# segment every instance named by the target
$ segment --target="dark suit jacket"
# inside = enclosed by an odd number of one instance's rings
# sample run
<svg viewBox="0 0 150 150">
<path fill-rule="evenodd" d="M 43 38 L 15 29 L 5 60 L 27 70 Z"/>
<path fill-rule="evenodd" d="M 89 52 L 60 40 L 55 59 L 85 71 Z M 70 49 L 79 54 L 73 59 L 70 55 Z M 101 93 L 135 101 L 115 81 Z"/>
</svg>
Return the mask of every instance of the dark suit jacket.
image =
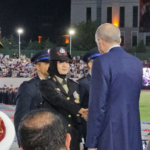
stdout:
<svg viewBox="0 0 150 150">
<path fill-rule="evenodd" d="M 14 121 L 16 132 L 18 131 L 19 124 L 24 116 L 29 112 L 32 110 L 40 108 L 40 103 L 42 102 L 42 98 L 41 94 L 39 90 L 39 84 L 40 80 L 39 77 L 37 77 L 30 80 L 31 81 L 26 81 L 21 84 L 19 88 L 19 91 L 18 91 L 16 99 L 17 99 L 16 104 L 16 109 L 14 117 Z"/>
<path fill-rule="evenodd" d="M 107 53 L 95 59 L 93 64 L 92 75 L 89 104 L 89 112 L 87 126 L 87 139 L 86 146 L 92 148 L 96 147 L 100 150 L 142 150 L 141 133 L 140 124 L 139 103 L 139 99 L 142 83 L 142 65 L 141 61 L 137 58 L 127 53 L 120 47 L 113 48 Z"/>
<path fill-rule="evenodd" d="M 68 95 L 65 91 L 59 82 L 54 78 L 51 78 L 47 80 L 42 80 L 39 87 L 44 99 L 43 106 L 44 108 L 48 108 L 49 109 L 53 112 L 58 114 L 61 115 L 64 120 L 64 124 L 66 124 L 68 133 L 70 133 L 72 138 L 70 148 L 72 150 L 79 150 L 79 144 L 81 140 L 81 119 L 79 114 L 78 113 L 78 112 L 81 108 L 79 104 L 75 102 L 75 93 L 79 93 L 78 88 L 78 84 L 73 81 L 74 80 L 68 79 L 67 78 L 67 83 L 69 90 Z M 59 88 L 60 90 L 60 92 L 59 92 L 55 89 Z"/>
</svg>

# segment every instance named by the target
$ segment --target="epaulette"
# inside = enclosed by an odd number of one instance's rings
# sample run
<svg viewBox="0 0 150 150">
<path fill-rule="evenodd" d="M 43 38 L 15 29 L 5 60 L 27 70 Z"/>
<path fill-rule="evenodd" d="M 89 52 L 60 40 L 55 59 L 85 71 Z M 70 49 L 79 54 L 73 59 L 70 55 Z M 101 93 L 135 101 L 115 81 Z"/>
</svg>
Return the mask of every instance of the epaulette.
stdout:
<svg viewBox="0 0 150 150">
<path fill-rule="evenodd" d="M 78 81 L 71 79 L 73 78 L 67 78 L 74 82 L 78 84 L 79 84 Z"/>
</svg>

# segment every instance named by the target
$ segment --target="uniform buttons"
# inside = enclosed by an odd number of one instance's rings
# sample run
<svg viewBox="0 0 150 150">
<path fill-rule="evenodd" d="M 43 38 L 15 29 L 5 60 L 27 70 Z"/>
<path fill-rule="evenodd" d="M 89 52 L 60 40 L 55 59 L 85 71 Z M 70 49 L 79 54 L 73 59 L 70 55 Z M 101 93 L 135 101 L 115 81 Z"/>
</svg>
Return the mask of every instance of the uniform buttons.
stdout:
<svg viewBox="0 0 150 150">
<path fill-rule="evenodd" d="M 68 124 L 68 127 L 71 127 L 71 124 Z"/>
<path fill-rule="evenodd" d="M 67 100 L 70 100 L 70 97 L 67 97 Z"/>
<path fill-rule="evenodd" d="M 71 118 L 71 115 L 68 115 L 69 118 Z"/>
<path fill-rule="evenodd" d="M 75 115 L 79 117 L 80 115 L 79 114 Z"/>
</svg>

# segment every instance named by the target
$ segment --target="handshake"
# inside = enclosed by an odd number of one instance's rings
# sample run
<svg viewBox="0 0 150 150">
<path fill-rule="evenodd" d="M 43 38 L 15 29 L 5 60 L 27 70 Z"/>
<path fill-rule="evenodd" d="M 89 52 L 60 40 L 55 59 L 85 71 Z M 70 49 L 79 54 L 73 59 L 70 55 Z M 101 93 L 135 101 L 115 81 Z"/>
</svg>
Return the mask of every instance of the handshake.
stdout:
<svg viewBox="0 0 150 150">
<path fill-rule="evenodd" d="M 88 109 L 81 108 L 78 113 L 82 115 L 81 117 L 83 117 L 87 122 L 88 118 Z"/>
</svg>

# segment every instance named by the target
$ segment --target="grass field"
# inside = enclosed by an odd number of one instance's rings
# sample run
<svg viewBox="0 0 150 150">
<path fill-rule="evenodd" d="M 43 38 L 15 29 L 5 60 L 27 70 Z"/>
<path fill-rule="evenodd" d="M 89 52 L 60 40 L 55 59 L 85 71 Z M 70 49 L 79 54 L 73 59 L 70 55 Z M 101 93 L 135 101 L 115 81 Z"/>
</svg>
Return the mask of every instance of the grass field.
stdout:
<svg viewBox="0 0 150 150">
<path fill-rule="evenodd" d="M 146 121 L 150 122 L 150 91 L 144 91 L 146 92 L 142 91 L 141 93 L 140 100 L 140 111 L 141 121 Z"/>
</svg>

